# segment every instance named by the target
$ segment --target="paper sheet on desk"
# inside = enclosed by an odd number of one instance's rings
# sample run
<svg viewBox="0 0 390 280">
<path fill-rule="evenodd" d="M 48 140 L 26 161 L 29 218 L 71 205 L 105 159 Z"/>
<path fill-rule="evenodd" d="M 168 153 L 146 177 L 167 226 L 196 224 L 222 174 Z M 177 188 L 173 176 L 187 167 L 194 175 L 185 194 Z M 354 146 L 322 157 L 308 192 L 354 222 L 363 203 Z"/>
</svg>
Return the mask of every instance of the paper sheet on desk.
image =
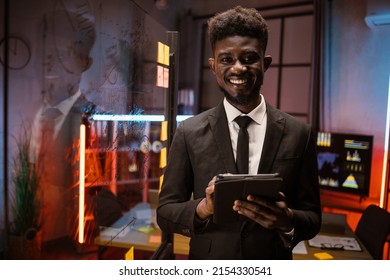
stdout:
<svg viewBox="0 0 390 280">
<path fill-rule="evenodd" d="M 306 254 L 304 255 L 308 254 L 306 246 L 304 242 L 305 241 L 302 241 L 298 243 L 293 249 L 292 253 L 295 254 Z"/>
<path fill-rule="evenodd" d="M 362 250 L 357 240 L 353 237 L 332 236 L 322 235 L 318 235 L 313 238 L 313 239 L 309 240 L 309 245 L 313 247 L 317 247 L 320 248 L 324 247 L 324 244 L 328 244 L 329 247 L 338 247 L 336 246 L 340 244 L 343 245 L 343 250 L 354 251 L 362 251 Z"/>
</svg>

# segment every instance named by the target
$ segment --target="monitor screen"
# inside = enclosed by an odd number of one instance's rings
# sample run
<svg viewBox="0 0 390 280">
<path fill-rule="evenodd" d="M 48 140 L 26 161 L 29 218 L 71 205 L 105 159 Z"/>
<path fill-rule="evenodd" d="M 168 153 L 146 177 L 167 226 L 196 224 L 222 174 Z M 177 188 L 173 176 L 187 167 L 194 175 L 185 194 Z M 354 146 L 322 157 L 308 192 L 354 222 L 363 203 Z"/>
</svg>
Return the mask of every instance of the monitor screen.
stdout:
<svg viewBox="0 0 390 280">
<path fill-rule="evenodd" d="M 372 154 L 373 148 L 373 136 L 367 135 L 347 134 L 327 132 L 317 132 L 317 149 L 318 153 L 317 157 L 319 173 L 319 182 L 322 189 L 332 190 L 356 194 L 364 196 L 368 196 L 369 192 Z"/>
</svg>

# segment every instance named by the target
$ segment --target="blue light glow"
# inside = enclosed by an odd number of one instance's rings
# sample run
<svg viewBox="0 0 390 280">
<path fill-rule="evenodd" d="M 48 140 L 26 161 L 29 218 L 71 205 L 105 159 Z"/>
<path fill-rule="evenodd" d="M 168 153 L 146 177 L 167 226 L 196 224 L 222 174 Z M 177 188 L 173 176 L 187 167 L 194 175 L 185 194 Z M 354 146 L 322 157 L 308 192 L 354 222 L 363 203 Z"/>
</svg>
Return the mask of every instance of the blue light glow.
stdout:
<svg viewBox="0 0 390 280">
<path fill-rule="evenodd" d="M 98 121 L 148 121 L 161 122 L 165 120 L 165 119 L 164 115 L 119 115 L 101 114 L 97 114 L 91 116 L 92 119 Z"/>
<path fill-rule="evenodd" d="M 144 122 L 163 122 L 165 119 L 164 115 L 122 115 L 102 114 L 96 114 L 91 116 L 91 119 L 97 121 L 125 121 Z M 180 122 L 192 116 L 193 115 L 180 115 L 176 116 L 176 122 Z"/>
</svg>

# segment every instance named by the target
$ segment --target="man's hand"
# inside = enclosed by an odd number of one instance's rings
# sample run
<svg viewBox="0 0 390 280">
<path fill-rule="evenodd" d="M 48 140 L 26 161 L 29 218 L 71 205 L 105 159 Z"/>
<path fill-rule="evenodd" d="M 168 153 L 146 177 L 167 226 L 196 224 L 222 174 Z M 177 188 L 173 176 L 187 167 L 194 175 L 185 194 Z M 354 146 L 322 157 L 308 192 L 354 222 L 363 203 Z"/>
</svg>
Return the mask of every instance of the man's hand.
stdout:
<svg viewBox="0 0 390 280">
<path fill-rule="evenodd" d="M 216 179 L 215 175 L 212 180 L 208 183 L 208 187 L 205 190 L 206 197 L 203 199 L 201 201 L 197 206 L 196 211 L 196 213 L 201 220 L 203 220 L 207 218 L 213 214 L 214 212 L 214 204 L 213 200 L 214 192 L 214 184 Z"/>
<path fill-rule="evenodd" d="M 291 231 L 293 228 L 293 213 L 291 209 L 287 205 L 285 201 L 285 195 L 280 192 L 278 201 L 272 202 L 266 199 L 256 196 L 252 195 L 248 195 L 247 201 L 236 200 L 233 206 L 233 210 L 251 219 L 265 228 L 270 229 L 278 229 L 285 232 Z"/>
</svg>

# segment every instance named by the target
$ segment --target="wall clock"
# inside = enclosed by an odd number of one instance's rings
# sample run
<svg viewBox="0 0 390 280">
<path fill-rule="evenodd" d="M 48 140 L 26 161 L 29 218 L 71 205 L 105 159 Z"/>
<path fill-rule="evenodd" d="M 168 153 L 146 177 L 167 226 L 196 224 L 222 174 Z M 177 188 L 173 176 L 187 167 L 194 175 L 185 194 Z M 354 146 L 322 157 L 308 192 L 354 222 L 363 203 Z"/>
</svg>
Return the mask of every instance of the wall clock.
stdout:
<svg viewBox="0 0 390 280">
<path fill-rule="evenodd" d="M 19 37 L 13 36 L 8 36 L 8 68 L 11 69 L 16 70 L 24 68 L 29 62 L 31 58 L 31 51 L 29 46 L 26 41 Z M 5 43 L 5 37 L 0 42 L 0 64 L 5 65 L 4 53 Z"/>
</svg>

